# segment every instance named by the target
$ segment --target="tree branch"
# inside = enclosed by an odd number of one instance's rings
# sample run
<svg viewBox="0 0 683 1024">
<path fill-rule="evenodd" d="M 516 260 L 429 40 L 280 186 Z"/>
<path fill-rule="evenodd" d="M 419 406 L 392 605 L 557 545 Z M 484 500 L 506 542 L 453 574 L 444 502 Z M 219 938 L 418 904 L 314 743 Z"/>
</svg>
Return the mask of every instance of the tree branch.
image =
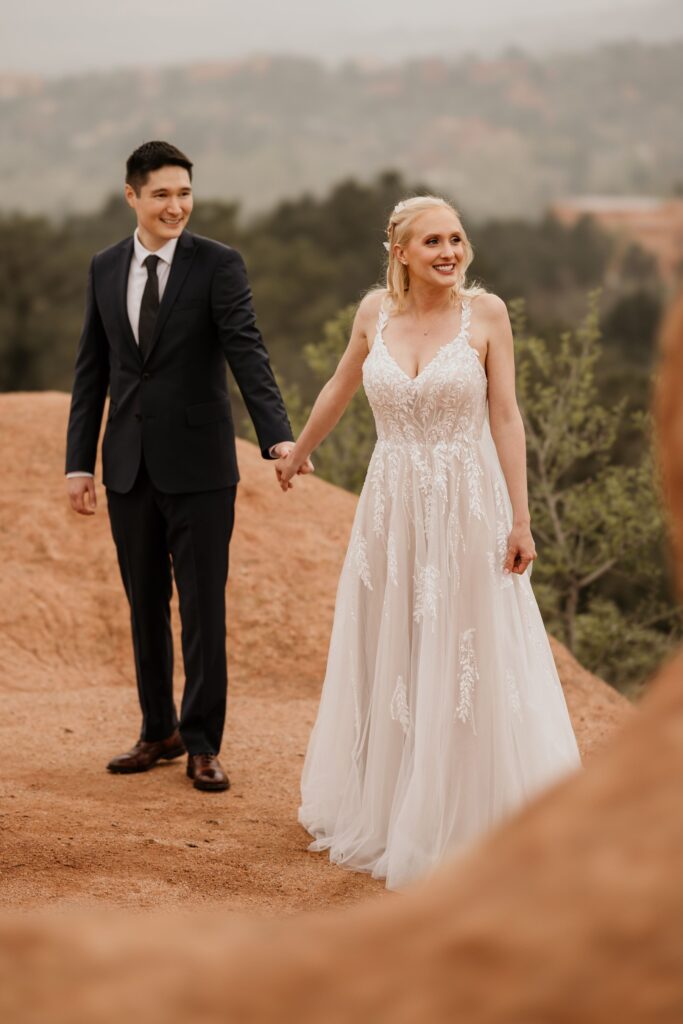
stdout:
<svg viewBox="0 0 683 1024">
<path fill-rule="evenodd" d="M 617 558 L 611 558 L 591 573 L 579 580 L 578 587 L 582 589 L 590 585 L 611 569 L 617 562 Z"/>
</svg>

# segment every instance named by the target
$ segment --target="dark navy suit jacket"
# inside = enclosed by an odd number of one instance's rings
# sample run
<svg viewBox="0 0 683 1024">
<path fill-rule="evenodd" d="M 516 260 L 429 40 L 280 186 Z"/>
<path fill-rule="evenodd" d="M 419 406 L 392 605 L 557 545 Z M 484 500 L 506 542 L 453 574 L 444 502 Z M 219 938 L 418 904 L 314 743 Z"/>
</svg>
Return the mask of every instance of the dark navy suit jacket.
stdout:
<svg viewBox="0 0 683 1024">
<path fill-rule="evenodd" d="M 241 391 L 265 458 L 272 444 L 293 438 L 286 412 L 256 321 L 244 262 L 236 250 L 184 230 L 179 239 L 160 306 L 151 349 L 143 361 L 127 316 L 127 282 L 134 241 L 131 237 L 97 254 L 91 262 L 84 325 L 78 349 L 67 438 L 66 471 L 94 471 L 98 439 L 107 392 L 111 395 L 103 445 L 103 481 L 108 490 L 126 494 L 135 482 L 143 455 L 148 474 L 158 490 L 170 494 L 213 490 L 236 484 L 239 478 L 227 380 L 226 359 Z"/>
</svg>

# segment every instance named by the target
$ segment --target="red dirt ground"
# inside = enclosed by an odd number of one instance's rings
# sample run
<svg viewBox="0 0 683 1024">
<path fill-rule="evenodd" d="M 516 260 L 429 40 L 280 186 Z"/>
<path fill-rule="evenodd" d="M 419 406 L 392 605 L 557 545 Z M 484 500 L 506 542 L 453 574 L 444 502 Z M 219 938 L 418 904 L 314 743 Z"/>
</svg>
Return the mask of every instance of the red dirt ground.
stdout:
<svg viewBox="0 0 683 1024">
<path fill-rule="evenodd" d="M 248 442 L 238 443 L 241 472 L 229 591 L 230 706 L 222 759 L 234 783 L 227 794 L 200 794 L 190 786 L 180 760 L 139 776 L 111 776 L 103 769 L 110 756 L 131 746 L 139 726 L 126 607 L 109 531 L 103 489 L 98 488 L 99 510 L 93 520 L 75 516 L 67 507 L 63 476 L 63 454 L 68 395 L 44 393 L 0 395 L 0 544 L 3 556 L 0 589 L 0 689 L 2 693 L 1 868 L 0 906 L 8 909 L 58 907 L 172 908 L 182 905 L 273 913 L 353 903 L 383 890 L 381 882 L 331 866 L 325 857 L 307 852 L 307 836 L 297 823 L 298 778 L 322 680 L 337 581 L 356 498 L 316 478 L 299 481 L 287 496 L 276 487 L 273 469 Z M 563 647 L 553 648 L 582 752 L 588 761 L 632 714 L 630 705 L 610 687 L 580 667 Z"/>
</svg>

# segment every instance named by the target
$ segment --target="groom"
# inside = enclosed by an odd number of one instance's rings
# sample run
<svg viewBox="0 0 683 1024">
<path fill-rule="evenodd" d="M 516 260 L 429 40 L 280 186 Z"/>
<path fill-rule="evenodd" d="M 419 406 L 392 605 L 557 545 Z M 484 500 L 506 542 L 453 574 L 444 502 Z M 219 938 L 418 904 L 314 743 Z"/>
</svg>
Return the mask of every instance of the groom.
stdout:
<svg viewBox="0 0 683 1024">
<path fill-rule="evenodd" d="M 254 424 L 264 459 L 285 457 L 292 448 L 292 430 L 255 320 L 244 262 L 236 250 L 186 231 L 192 208 L 192 162 L 172 144 L 155 141 L 140 146 L 127 161 L 125 195 L 138 220 L 135 234 L 94 256 L 90 268 L 84 325 L 78 349 L 67 439 L 67 483 L 71 507 L 78 513 L 91 516 L 97 508 L 93 472 L 107 390 L 111 397 L 102 448 L 103 472 L 112 531 L 130 609 L 137 684 L 142 714 L 142 734 L 132 749 L 108 762 L 111 773 L 145 772 L 158 761 L 188 754 L 187 774 L 199 790 L 226 790 L 230 782 L 218 760 L 226 708 L 225 592 L 238 472 L 225 362 L 229 364 Z M 173 652 L 169 613 L 173 574 L 178 589 L 186 679 L 179 724 L 173 700 Z"/>
</svg>

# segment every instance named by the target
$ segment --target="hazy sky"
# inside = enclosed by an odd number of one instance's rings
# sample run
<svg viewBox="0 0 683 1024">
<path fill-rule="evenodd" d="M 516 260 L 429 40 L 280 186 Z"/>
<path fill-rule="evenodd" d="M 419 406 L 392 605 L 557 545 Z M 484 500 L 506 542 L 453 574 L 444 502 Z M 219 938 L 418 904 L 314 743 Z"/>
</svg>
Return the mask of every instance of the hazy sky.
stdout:
<svg viewBox="0 0 683 1024">
<path fill-rule="evenodd" d="M 532 49 L 581 48 L 601 41 L 631 37 L 654 41 L 683 35 L 683 0 L 537 0 L 385 0 L 250 0 L 0 0 L 0 71 L 57 74 L 125 66 L 176 64 L 201 60 L 226 59 L 258 52 L 282 52 L 316 55 L 327 60 L 371 56 L 392 60 L 427 53 L 457 54 L 466 49 L 486 54 L 512 44 Z"/>
</svg>

